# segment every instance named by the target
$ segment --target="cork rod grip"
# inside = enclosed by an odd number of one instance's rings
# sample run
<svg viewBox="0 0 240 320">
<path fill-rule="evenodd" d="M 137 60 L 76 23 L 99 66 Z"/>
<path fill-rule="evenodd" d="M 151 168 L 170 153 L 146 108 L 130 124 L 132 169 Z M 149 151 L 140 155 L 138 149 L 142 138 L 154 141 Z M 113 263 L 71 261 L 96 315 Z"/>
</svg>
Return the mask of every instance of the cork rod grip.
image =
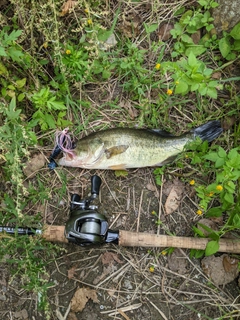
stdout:
<svg viewBox="0 0 240 320">
<path fill-rule="evenodd" d="M 119 232 L 119 245 L 122 246 L 137 247 L 135 246 L 144 247 L 172 247 L 179 248 L 198 249 L 205 250 L 207 243 L 211 240 L 204 238 L 184 237 L 174 236 L 160 235 L 144 233 L 139 233 L 121 230 Z M 240 253 L 240 241 L 236 239 L 220 239 L 219 244 L 219 252 Z"/>
<path fill-rule="evenodd" d="M 64 232 L 65 228 L 65 226 L 47 225 L 45 225 L 43 231 L 43 235 L 42 235 L 45 240 L 51 242 L 55 242 L 68 243 L 68 241 L 65 236 Z"/>
</svg>

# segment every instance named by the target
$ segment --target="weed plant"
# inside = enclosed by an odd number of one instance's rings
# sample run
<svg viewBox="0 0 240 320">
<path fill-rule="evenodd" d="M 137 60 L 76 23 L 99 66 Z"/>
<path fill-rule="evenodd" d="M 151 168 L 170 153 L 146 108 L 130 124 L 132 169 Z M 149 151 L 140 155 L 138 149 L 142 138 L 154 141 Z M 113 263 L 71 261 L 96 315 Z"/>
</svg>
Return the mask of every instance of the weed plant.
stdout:
<svg viewBox="0 0 240 320">
<path fill-rule="evenodd" d="M 0 86 L 1 90 L 0 111 L 0 159 L 4 194 L 1 194 L 1 225 L 39 227 L 44 222 L 36 210 L 29 210 L 39 196 L 42 201 L 47 201 L 49 194 L 43 186 L 48 183 L 40 176 L 26 187 L 23 165 L 35 150 L 48 146 L 53 129 L 69 126 L 75 129 L 76 134 L 91 127 L 97 129 L 122 125 L 153 128 L 160 127 L 176 134 L 190 129 L 207 121 L 239 116 L 240 103 L 236 83 L 239 77 L 228 73 L 224 68 L 235 63 L 240 53 L 240 23 L 229 32 L 224 32 L 222 38 L 218 38 L 214 32 L 213 19 L 210 12 L 218 4 L 212 0 L 199 0 L 193 8 L 184 1 L 173 3 L 164 11 L 160 1 L 154 1 L 150 10 L 141 2 L 131 3 L 140 10 L 145 20 L 142 25 L 137 15 L 131 18 L 135 21 L 129 24 L 127 11 L 131 5 L 127 3 L 110 4 L 95 0 L 70 2 L 48 1 L 12 1 L 1 10 L 0 55 Z M 217 249 L 219 238 L 226 232 L 240 227 L 239 211 L 240 207 L 239 188 L 239 142 L 240 130 L 237 122 L 234 129 L 229 128 L 215 147 L 204 144 L 196 145 L 188 154 L 188 159 L 183 157 L 176 162 L 176 169 L 184 173 L 185 165 L 197 168 L 201 175 L 212 177 L 206 183 L 202 183 L 202 177 L 195 185 L 199 201 L 199 210 L 209 216 L 227 215 L 226 222 L 219 232 L 210 232 L 213 241 L 207 249 L 206 254 L 213 254 Z M 49 316 L 46 294 L 49 286 L 45 261 L 53 257 L 55 249 L 36 238 L 2 236 L 1 257 L 14 266 L 14 275 L 21 275 L 23 286 L 38 293 L 40 305 Z M 164 21 L 173 23 L 169 40 L 162 40 L 159 34 L 159 27 Z M 155 169 L 156 183 L 161 184 L 161 176 L 169 167 Z M 107 91 L 111 91 L 112 101 L 106 100 Z M 64 177 L 60 175 L 64 190 L 66 182 Z M 121 103 L 126 100 L 131 104 L 131 108 Z M 201 237 L 200 230 L 194 229 Z"/>
</svg>

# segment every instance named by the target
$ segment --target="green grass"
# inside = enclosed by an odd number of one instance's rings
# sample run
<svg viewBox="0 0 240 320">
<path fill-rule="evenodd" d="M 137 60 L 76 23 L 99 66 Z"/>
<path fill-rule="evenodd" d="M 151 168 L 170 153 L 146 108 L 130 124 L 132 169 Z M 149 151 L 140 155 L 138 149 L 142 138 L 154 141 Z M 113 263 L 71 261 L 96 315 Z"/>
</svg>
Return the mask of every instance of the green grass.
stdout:
<svg viewBox="0 0 240 320">
<path fill-rule="evenodd" d="M 120 4 L 116 6 L 100 1 L 80 2 L 69 11 L 64 13 L 61 8 L 62 1 L 27 1 L 13 1 L 1 9 L 0 57 L 0 86 L 1 90 L 0 111 L 0 131 L 1 139 L 0 152 L 1 176 L 4 192 L 1 196 L 0 201 L 4 204 L 0 213 L 1 224 L 36 227 L 43 223 L 43 218 L 38 211 L 36 203 L 49 201 L 49 194 L 58 194 L 58 187 L 46 191 L 44 187 L 51 180 L 49 173 L 38 175 L 33 185 L 27 184 L 23 172 L 24 163 L 33 153 L 42 148 L 52 149 L 53 130 L 70 126 L 76 135 L 113 126 L 160 128 L 179 134 L 207 121 L 216 119 L 227 120 L 231 117 L 239 118 L 240 104 L 237 86 L 238 77 L 230 73 L 226 67 L 234 64 L 240 53 L 239 40 L 239 23 L 230 33 L 225 33 L 220 40 L 212 31 L 213 27 L 209 10 L 217 5 L 214 1 L 200 0 L 197 7 L 188 7 L 188 1 L 176 2 L 163 9 L 160 1 L 153 1 L 151 8 L 147 8 L 141 1 Z M 186 162 L 189 167 L 197 165 L 203 176 L 209 174 L 210 169 L 212 179 L 204 184 L 199 183 L 196 188 L 199 198 L 199 204 L 206 213 L 211 209 L 207 196 L 201 194 L 201 188 L 214 188 L 216 183 L 230 188 L 228 199 L 232 207 L 239 207 L 239 169 L 235 167 L 238 175 L 226 179 L 219 176 L 222 169 L 228 176 L 235 164 L 231 164 L 233 153 L 239 155 L 240 129 L 239 123 L 235 122 L 218 141 L 219 146 L 212 148 L 193 150 L 188 159 L 182 158 L 177 161 L 178 169 L 183 176 Z M 14 273 L 23 275 L 23 286 L 40 294 L 40 306 L 48 310 L 46 297 L 47 287 L 44 276 L 49 255 L 53 258 L 55 250 L 51 245 L 43 243 L 38 239 L 10 239 L 6 236 L 0 249 L 2 258 L 7 252 L 15 257 L 8 262 L 14 265 Z M 229 218 L 228 225 L 238 227 L 237 212 L 227 207 L 219 192 L 214 200 L 218 201 L 218 215 L 221 210 L 228 210 Z M 161 16 L 166 23 L 171 22 L 173 26 L 168 41 L 159 40 L 158 29 Z M 212 169 L 209 163 L 211 155 L 224 149 L 224 162 Z M 194 43 L 191 36 L 201 30 L 201 36 L 198 44 Z M 64 195 L 66 183 L 64 176 L 58 176 L 62 183 L 62 195 Z M 114 34 L 116 40 L 108 42 L 109 36 Z M 140 15 L 144 16 L 144 23 L 141 23 Z M 159 172 L 156 170 L 156 177 L 159 182 Z M 43 257 L 39 263 L 39 254 Z"/>
</svg>

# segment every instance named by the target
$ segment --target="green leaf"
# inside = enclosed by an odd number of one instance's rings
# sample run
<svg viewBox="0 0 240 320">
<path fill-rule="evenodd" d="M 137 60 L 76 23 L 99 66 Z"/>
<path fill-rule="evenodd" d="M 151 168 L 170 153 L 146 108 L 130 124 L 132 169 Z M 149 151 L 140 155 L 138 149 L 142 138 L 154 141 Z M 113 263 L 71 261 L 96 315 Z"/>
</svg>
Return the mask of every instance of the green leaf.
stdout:
<svg viewBox="0 0 240 320">
<path fill-rule="evenodd" d="M 214 207 L 210 209 L 209 209 L 206 214 L 206 217 L 221 217 L 223 212 L 222 208 L 220 207 Z"/>
<path fill-rule="evenodd" d="M 231 204 L 234 204 L 234 198 L 232 193 L 226 192 L 228 193 L 225 193 L 223 198 L 224 198 L 225 201 Z"/>
<path fill-rule="evenodd" d="M 194 44 L 192 39 L 189 35 L 185 34 L 184 33 L 181 37 L 181 39 L 182 41 L 190 44 Z"/>
<path fill-rule="evenodd" d="M 147 34 L 149 34 L 157 30 L 158 26 L 158 24 L 156 23 L 152 24 L 148 24 L 144 23 L 144 26 Z"/>
<path fill-rule="evenodd" d="M 184 94 L 188 92 L 188 84 L 182 81 L 181 81 L 176 85 L 175 92 L 177 94 Z"/>
<path fill-rule="evenodd" d="M 219 49 L 223 57 L 226 58 L 228 54 L 229 54 L 231 50 L 231 46 L 228 38 L 227 37 L 223 37 L 225 38 L 220 39 L 219 44 Z"/>
<path fill-rule="evenodd" d="M 217 99 L 217 90 L 214 88 L 209 88 L 208 87 L 207 92 L 206 94 L 210 97 L 214 99 Z"/>
<path fill-rule="evenodd" d="M 103 70 L 102 75 L 103 79 L 109 79 L 111 75 L 111 72 L 108 70 Z"/>
<path fill-rule="evenodd" d="M 124 170 L 115 170 L 115 172 L 114 172 L 116 177 L 124 177 L 128 176 L 128 171 Z"/>
<path fill-rule="evenodd" d="M 231 30 L 230 35 L 236 40 L 240 40 L 240 21 L 239 23 L 235 25 L 233 29 Z"/>
<path fill-rule="evenodd" d="M 216 162 L 216 161 L 218 158 L 218 154 L 215 152 L 211 152 L 207 154 L 208 155 L 203 156 L 203 158 L 211 161 Z"/>
<path fill-rule="evenodd" d="M 7 54 L 4 48 L 5 47 L 1 47 L 0 45 L 0 56 L 7 56 Z"/>
<path fill-rule="evenodd" d="M 8 51 L 9 55 L 12 59 L 12 60 L 17 62 L 21 61 L 21 59 L 24 55 L 22 51 L 17 49 L 18 48 L 13 47 L 9 47 Z"/>
<path fill-rule="evenodd" d="M 17 99 L 20 103 L 25 97 L 25 94 L 24 93 L 20 93 L 17 98 Z"/>
<path fill-rule="evenodd" d="M 26 83 L 26 78 L 22 78 L 24 79 L 18 80 L 16 82 L 17 88 L 20 89 L 24 87 Z"/>
<path fill-rule="evenodd" d="M 5 42 L 6 40 L 8 44 L 9 43 L 12 41 L 18 40 L 16 39 L 21 35 L 22 31 L 23 30 L 13 30 L 9 35 L 5 35 Z"/>
<path fill-rule="evenodd" d="M 237 228 L 240 228 L 240 213 L 236 213 L 233 218 L 233 226 Z"/>
<path fill-rule="evenodd" d="M 5 65 L 0 62 L 0 75 L 4 74 L 7 75 L 8 75 L 8 71 L 6 67 L 4 66 Z"/>
<path fill-rule="evenodd" d="M 46 121 L 46 124 L 47 122 L 49 128 L 52 129 L 54 129 L 56 127 L 55 122 L 51 114 L 46 113 L 45 115 L 44 113 L 44 117 Z M 45 130 L 45 127 L 44 128 Z"/>
<path fill-rule="evenodd" d="M 188 62 L 189 66 L 194 67 L 197 65 L 197 60 L 195 56 L 192 51 L 189 53 L 188 60 Z"/>
<path fill-rule="evenodd" d="M 205 255 L 208 256 L 209 256 L 216 253 L 219 249 L 219 242 L 214 240 L 210 241 L 209 241 L 206 247 L 205 251 Z"/>
<path fill-rule="evenodd" d="M 225 159 L 223 158 L 218 158 L 215 163 L 215 168 L 219 168 L 223 166 L 225 162 Z"/>
<path fill-rule="evenodd" d="M 189 55 L 191 51 L 195 56 L 198 56 L 204 53 L 207 49 L 202 45 L 196 45 L 192 46 L 189 46 L 185 51 L 186 56 L 190 56 Z"/>
</svg>

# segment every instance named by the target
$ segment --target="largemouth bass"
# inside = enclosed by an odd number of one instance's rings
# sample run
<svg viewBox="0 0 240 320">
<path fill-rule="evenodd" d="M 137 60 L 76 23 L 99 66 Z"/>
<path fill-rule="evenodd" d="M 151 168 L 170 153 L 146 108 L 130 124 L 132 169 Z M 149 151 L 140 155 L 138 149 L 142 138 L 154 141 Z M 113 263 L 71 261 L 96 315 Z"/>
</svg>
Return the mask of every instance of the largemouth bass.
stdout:
<svg viewBox="0 0 240 320">
<path fill-rule="evenodd" d="M 109 129 L 93 133 L 79 140 L 74 149 L 69 150 L 62 148 L 64 152 L 64 156 L 59 160 L 58 164 L 63 166 L 78 167 L 89 169 L 100 169 L 123 170 L 129 168 L 150 167 L 161 166 L 173 161 L 176 156 L 183 151 L 186 145 L 197 137 L 210 142 L 219 136 L 222 132 L 220 121 L 211 121 L 180 136 L 173 136 L 157 130 L 122 128 Z"/>
</svg>

